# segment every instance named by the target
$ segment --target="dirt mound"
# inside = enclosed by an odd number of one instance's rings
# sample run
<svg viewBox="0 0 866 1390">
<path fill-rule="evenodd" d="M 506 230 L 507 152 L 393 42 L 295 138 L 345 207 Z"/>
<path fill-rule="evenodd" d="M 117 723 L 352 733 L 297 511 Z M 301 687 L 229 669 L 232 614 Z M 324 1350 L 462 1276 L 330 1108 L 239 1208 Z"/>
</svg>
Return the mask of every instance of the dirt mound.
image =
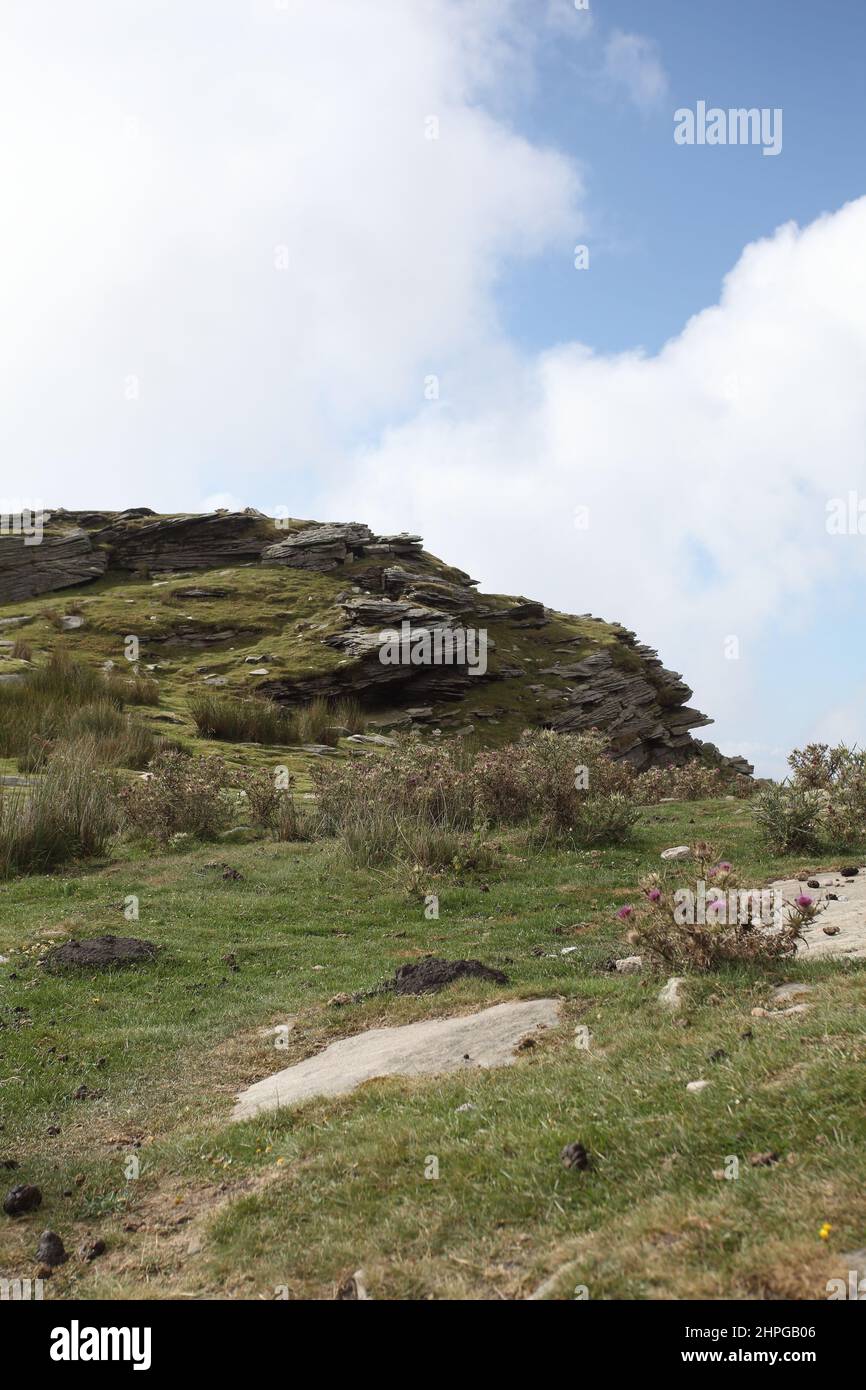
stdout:
<svg viewBox="0 0 866 1390">
<path fill-rule="evenodd" d="M 468 977 L 480 978 L 502 985 L 508 984 L 508 977 L 501 971 L 489 967 L 474 959 L 462 959 L 450 961 L 441 958 L 427 957 L 418 962 L 405 964 L 396 970 L 393 985 L 394 992 L 400 994 L 417 994 L 435 992 L 461 978 Z"/>
<path fill-rule="evenodd" d="M 158 948 L 154 943 L 132 937 L 117 937 L 109 934 L 95 938 L 69 941 L 49 952 L 45 958 L 46 968 L 53 970 L 68 968 L 102 969 L 114 966 L 122 966 L 152 959 L 156 956 Z"/>
</svg>

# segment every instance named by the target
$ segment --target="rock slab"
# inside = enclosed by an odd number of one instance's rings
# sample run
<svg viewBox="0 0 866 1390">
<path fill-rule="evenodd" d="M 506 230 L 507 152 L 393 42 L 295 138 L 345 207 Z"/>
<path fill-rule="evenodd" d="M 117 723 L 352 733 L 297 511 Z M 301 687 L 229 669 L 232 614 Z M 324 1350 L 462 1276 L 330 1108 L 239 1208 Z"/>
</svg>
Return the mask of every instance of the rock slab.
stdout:
<svg viewBox="0 0 866 1390">
<path fill-rule="evenodd" d="M 324 1051 L 260 1081 L 239 1094 L 231 1119 L 244 1121 L 258 1114 L 319 1097 L 346 1095 L 368 1080 L 391 1075 L 418 1076 L 511 1065 L 515 1061 L 514 1048 L 521 1038 L 535 1029 L 556 1027 L 561 1002 L 551 999 L 506 1002 L 472 1014 L 451 1018 L 426 1020 L 404 1026 L 376 1029 L 331 1043 Z"/>
</svg>

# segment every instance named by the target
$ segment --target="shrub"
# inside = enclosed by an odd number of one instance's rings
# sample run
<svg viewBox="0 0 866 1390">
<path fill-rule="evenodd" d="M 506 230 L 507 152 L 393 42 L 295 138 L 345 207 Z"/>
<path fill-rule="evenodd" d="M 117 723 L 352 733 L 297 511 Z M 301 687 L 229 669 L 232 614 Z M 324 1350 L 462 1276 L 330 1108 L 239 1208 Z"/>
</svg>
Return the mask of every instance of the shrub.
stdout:
<svg viewBox="0 0 866 1390">
<path fill-rule="evenodd" d="M 448 825 L 455 829 L 471 829 L 476 818 L 474 788 L 466 753 L 461 747 L 443 743 L 425 743 L 415 735 L 398 738 L 394 746 L 372 755 L 315 766 L 312 773 L 325 833 L 338 833 L 342 827 L 377 809 L 422 823 Z"/>
<path fill-rule="evenodd" d="M 597 796 L 588 796 L 576 803 L 570 821 L 554 828 L 542 819 L 536 836 L 543 841 L 552 828 L 556 839 L 569 841 L 577 847 L 590 848 L 595 846 L 619 844 L 628 839 L 633 828 L 640 816 L 640 811 L 627 797 L 619 792 Z"/>
<path fill-rule="evenodd" d="M 529 766 L 535 789 L 530 803 L 539 817 L 534 838 L 586 847 L 591 845 L 618 843 L 627 838 L 640 813 L 627 794 L 633 783 L 633 772 L 627 765 L 614 762 L 610 757 L 608 740 L 595 731 L 579 735 L 559 735 L 549 730 L 523 736 L 529 750 Z"/>
<path fill-rule="evenodd" d="M 119 793 L 127 826 L 140 837 L 166 844 L 174 835 L 186 833 L 201 839 L 211 839 L 229 824 L 235 809 L 234 799 L 228 788 L 229 776 L 221 758 L 192 758 L 176 749 L 160 752 L 153 761 L 147 777 Z"/>
<path fill-rule="evenodd" d="M 846 748 L 838 766 L 830 791 L 830 799 L 826 809 L 826 818 L 829 836 L 834 843 L 843 846 L 862 844 L 866 835 L 866 752 Z"/>
<path fill-rule="evenodd" d="M 669 882 L 657 873 L 646 876 L 640 883 L 641 895 L 639 905 L 624 905 L 616 915 L 629 924 L 628 943 L 644 954 L 650 964 L 670 970 L 712 971 L 727 963 L 769 964 L 794 955 L 804 923 L 812 918 L 814 910 L 795 906 L 789 910 L 787 919 L 770 927 L 754 919 L 752 910 L 754 894 L 739 895 L 737 877 L 730 863 L 712 865 L 712 852 L 707 844 L 696 845 L 692 853 L 699 879 L 711 883 L 703 921 L 676 895 Z"/>
<path fill-rule="evenodd" d="M 251 823 L 270 832 L 280 841 L 295 841 L 309 838 L 309 829 L 298 807 L 294 793 L 294 778 L 289 777 L 287 786 L 280 787 L 273 771 L 266 769 L 247 770 L 234 774 L 234 782 L 245 794 Z"/>
<path fill-rule="evenodd" d="M 414 735 L 398 738 L 394 746 L 374 756 L 315 768 L 313 774 L 324 832 L 341 835 L 350 842 L 353 861 L 375 862 L 404 856 L 397 838 L 413 842 L 423 830 L 441 838 L 460 836 L 485 825 L 540 821 L 538 835 L 579 844 L 616 843 L 627 835 L 639 814 L 622 788 L 632 786 L 633 772 L 609 759 L 607 742 L 598 734 L 560 735 L 548 731 L 527 733 L 516 745 L 475 754 L 462 743 L 426 743 Z M 444 851 L 431 849 L 416 857 L 442 859 Z M 466 851 L 462 841 L 454 852 Z"/>
<path fill-rule="evenodd" d="M 115 784 L 109 775 L 98 768 L 93 749 L 83 742 L 74 749 L 55 755 L 44 772 L 31 788 L 13 788 L 0 796 L 0 878 L 23 872 L 41 872 L 74 858 L 96 856 L 104 853 L 119 827 L 120 813 Z"/>
<path fill-rule="evenodd" d="M 820 818 L 825 802 L 820 791 L 785 782 L 780 784 L 769 784 L 758 793 L 753 810 L 762 842 L 772 853 L 781 854 L 814 850 L 820 842 Z"/>
<path fill-rule="evenodd" d="M 831 749 L 827 743 L 810 743 L 803 749 L 794 749 L 789 756 L 787 762 L 793 773 L 793 780 L 800 788 L 831 790 L 845 755 L 850 752 L 844 744 Z"/>
<path fill-rule="evenodd" d="M 457 872 L 489 868 L 493 860 L 492 852 L 483 840 L 480 828 L 470 832 L 444 822 L 428 822 L 376 805 L 359 809 L 343 823 L 340 833 L 341 844 L 348 860 L 355 867 L 372 867 L 388 862 L 401 864 L 412 874 L 450 870 Z"/>
<path fill-rule="evenodd" d="M 287 744 L 297 741 L 297 721 L 292 713 L 274 702 L 260 697 L 247 698 L 213 692 L 195 695 L 188 705 L 199 734 L 206 737 L 235 742 L 253 742 L 271 744 Z"/>
<path fill-rule="evenodd" d="M 827 837 L 834 844 L 843 846 L 860 844 L 866 835 L 866 751 L 842 744 L 832 747 L 826 744 L 809 744 L 802 750 L 794 749 L 788 760 L 793 772 L 793 786 L 798 789 L 815 791 L 823 800 L 823 819 Z"/>
<path fill-rule="evenodd" d="M 754 790 L 753 780 L 740 774 L 726 775 L 721 770 L 694 759 L 681 766 L 657 767 L 651 768 L 638 775 L 635 785 L 635 795 L 642 804 L 655 804 L 666 798 L 685 801 L 717 798 L 729 793 L 739 796 L 751 796 Z"/>
</svg>

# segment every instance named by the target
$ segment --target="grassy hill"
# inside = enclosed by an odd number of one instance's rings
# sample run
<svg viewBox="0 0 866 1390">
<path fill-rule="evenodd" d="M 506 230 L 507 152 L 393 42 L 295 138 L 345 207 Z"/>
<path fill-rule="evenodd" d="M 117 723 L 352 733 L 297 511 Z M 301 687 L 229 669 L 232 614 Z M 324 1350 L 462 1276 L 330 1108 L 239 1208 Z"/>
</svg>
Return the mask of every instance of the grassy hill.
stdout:
<svg viewBox="0 0 866 1390">
<path fill-rule="evenodd" d="M 131 513 L 55 513 L 40 545 L 26 546 L 21 536 L 0 536 L 0 681 L 16 678 L 58 649 L 90 664 L 128 670 L 129 637 L 135 638 L 138 669 L 159 681 L 159 706 L 138 712 L 146 724 L 183 742 L 196 738 L 189 702 L 206 689 L 242 696 L 266 696 L 293 706 L 350 695 L 360 703 L 373 731 L 397 727 L 469 733 L 488 744 L 507 743 L 527 727 L 545 725 L 572 732 L 598 725 L 610 733 L 615 753 L 639 767 L 681 762 L 703 751 L 688 731 L 711 721 L 685 704 L 692 691 L 620 624 L 553 611 L 537 601 L 477 592 L 476 581 L 423 550 L 419 537 L 375 537 L 366 527 L 268 519 L 254 512 L 163 518 L 139 508 Z M 487 672 L 472 675 L 465 666 L 384 666 L 378 659 L 378 634 L 406 620 L 412 630 L 470 628 L 487 634 Z"/>
</svg>

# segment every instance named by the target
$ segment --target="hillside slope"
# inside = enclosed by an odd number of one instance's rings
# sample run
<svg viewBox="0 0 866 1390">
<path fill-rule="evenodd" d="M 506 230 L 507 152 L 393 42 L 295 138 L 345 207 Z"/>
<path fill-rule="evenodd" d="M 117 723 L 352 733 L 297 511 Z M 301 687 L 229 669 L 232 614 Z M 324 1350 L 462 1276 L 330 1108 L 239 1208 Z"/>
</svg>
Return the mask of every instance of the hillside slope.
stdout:
<svg viewBox="0 0 866 1390">
<path fill-rule="evenodd" d="M 417 535 L 375 535 L 363 524 L 270 519 L 255 510 L 164 517 L 140 507 L 124 512 L 54 512 L 40 544 L 26 544 L 22 534 L 0 535 L 0 680 L 13 678 L 58 645 L 86 661 L 122 664 L 135 637 L 141 666 L 158 676 L 167 706 L 182 713 L 190 692 L 209 686 L 246 694 L 264 694 L 286 705 L 350 693 L 362 703 L 373 726 L 477 733 L 485 742 L 499 743 L 539 724 L 564 732 L 599 727 L 610 735 L 616 754 L 640 769 L 701 756 L 717 759 L 717 749 L 693 738 L 690 731 L 713 721 L 687 704 L 692 692 L 677 673 L 666 670 L 655 652 L 618 624 L 554 611 L 536 600 L 478 593 L 476 580 L 425 551 Z M 411 636 L 467 630 L 486 633 L 487 666 L 474 673 L 465 659 L 447 664 L 382 664 L 382 631 L 402 629 Z"/>
</svg>

